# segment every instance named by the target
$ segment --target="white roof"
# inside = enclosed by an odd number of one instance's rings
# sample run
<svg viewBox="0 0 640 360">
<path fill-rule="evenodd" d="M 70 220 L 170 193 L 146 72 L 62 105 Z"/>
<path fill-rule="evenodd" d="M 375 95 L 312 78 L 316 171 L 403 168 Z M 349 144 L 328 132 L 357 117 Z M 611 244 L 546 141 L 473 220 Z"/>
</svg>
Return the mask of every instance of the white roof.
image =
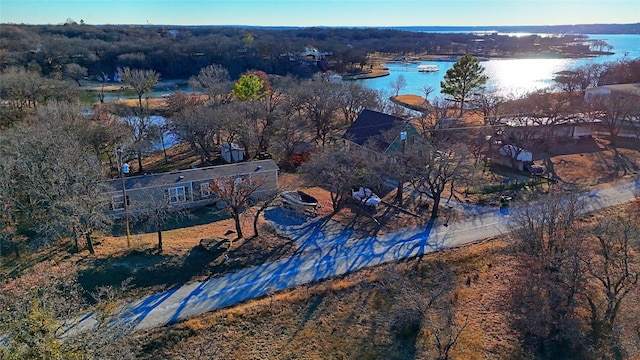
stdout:
<svg viewBox="0 0 640 360">
<path fill-rule="evenodd" d="M 599 90 L 606 89 L 611 91 L 620 92 L 640 96 L 640 83 L 628 83 L 624 84 L 618 84 L 606 85 L 594 88 L 588 89 L 585 91 L 590 92 L 599 92 Z"/>
</svg>

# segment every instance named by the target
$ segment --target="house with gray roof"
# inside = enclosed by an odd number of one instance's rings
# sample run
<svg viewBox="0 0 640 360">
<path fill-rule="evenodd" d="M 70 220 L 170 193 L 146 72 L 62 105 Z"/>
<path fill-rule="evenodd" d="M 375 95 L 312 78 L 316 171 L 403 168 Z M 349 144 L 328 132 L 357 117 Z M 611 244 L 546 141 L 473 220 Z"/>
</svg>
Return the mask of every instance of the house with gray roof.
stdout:
<svg viewBox="0 0 640 360">
<path fill-rule="evenodd" d="M 379 112 L 373 110 L 365 109 L 360 113 L 358 117 L 344 133 L 342 138 L 352 143 L 365 147 L 380 154 L 387 154 L 401 151 L 402 144 L 401 133 L 404 132 L 406 136 L 406 145 L 411 146 L 420 136 L 415 127 L 408 121 L 400 117 Z"/>
<path fill-rule="evenodd" d="M 132 212 L 143 212 L 155 203 L 165 201 L 170 205 L 180 208 L 192 208 L 214 204 L 217 197 L 210 191 L 210 185 L 217 179 L 239 179 L 260 184 L 252 196 L 258 199 L 278 191 L 278 174 L 279 168 L 273 160 L 268 159 L 223 165 L 136 176 L 114 179 L 106 182 L 107 189 L 106 194 L 111 202 L 108 211 L 109 215 L 115 218 L 125 217 L 125 192 L 128 208 Z"/>
</svg>

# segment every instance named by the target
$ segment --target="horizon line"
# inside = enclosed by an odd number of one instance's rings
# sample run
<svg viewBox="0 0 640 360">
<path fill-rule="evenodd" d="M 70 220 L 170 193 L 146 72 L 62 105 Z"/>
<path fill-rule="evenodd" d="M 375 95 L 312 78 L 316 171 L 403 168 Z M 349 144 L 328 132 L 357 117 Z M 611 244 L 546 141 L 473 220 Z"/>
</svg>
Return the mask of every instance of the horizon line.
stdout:
<svg viewBox="0 0 640 360">
<path fill-rule="evenodd" d="M 326 28 L 400 28 L 417 27 L 440 28 L 492 28 L 490 27 L 503 28 L 532 27 L 567 27 L 590 26 L 631 26 L 636 25 L 640 26 L 640 22 L 630 23 L 592 23 L 570 24 L 525 25 L 259 25 L 237 24 L 164 24 L 160 23 L 156 24 L 148 23 L 107 23 L 95 24 L 83 23 L 85 24 L 75 23 L 78 25 L 101 26 L 167 26 L 190 27 L 245 27 L 268 28 L 313 28 L 317 27 Z M 0 23 L 0 25 L 16 25 L 39 26 L 63 26 L 68 23 L 40 23 L 36 24 L 28 23 Z"/>
</svg>

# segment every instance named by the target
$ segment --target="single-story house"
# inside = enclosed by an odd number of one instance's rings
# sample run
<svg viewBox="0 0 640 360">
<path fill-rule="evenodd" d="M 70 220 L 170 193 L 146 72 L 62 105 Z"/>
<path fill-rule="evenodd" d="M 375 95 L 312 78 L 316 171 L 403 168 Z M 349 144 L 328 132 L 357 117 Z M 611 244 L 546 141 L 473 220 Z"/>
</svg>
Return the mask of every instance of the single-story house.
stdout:
<svg viewBox="0 0 640 360">
<path fill-rule="evenodd" d="M 166 202 L 180 208 L 193 208 L 213 204 L 216 200 L 209 187 L 212 182 L 217 179 L 241 179 L 251 182 L 260 181 L 259 186 L 253 194 L 256 199 L 278 191 L 278 173 L 279 167 L 272 159 L 253 161 L 160 173 L 114 179 L 106 182 L 107 188 L 106 194 L 110 200 L 109 215 L 117 218 L 124 217 L 125 206 L 123 192 L 123 182 L 129 209 L 132 213 L 145 211 L 159 201 Z"/>
<path fill-rule="evenodd" d="M 624 84 L 619 84 L 607 85 L 591 88 L 585 90 L 584 99 L 586 102 L 598 99 L 606 100 L 608 102 L 613 102 L 626 103 L 634 106 L 638 109 L 640 109 L 640 83 L 628 83 Z"/>
<path fill-rule="evenodd" d="M 574 117 L 565 119 L 554 119 L 535 117 L 527 117 L 509 118 L 501 119 L 499 122 L 505 126 L 501 130 L 506 141 L 530 140 L 543 139 L 568 140 L 575 140 L 592 137 L 594 132 L 596 132 L 600 129 L 602 122 L 600 119 L 589 119 L 578 115 Z"/>
<path fill-rule="evenodd" d="M 405 146 L 412 146 L 420 138 L 419 133 L 411 123 L 402 118 L 395 116 L 371 110 L 365 109 L 360 113 L 358 117 L 345 132 L 342 138 L 350 142 L 367 148 L 380 154 L 388 154 L 402 150 L 402 141 L 405 140 Z M 401 140 L 401 136 L 407 137 Z M 404 136 L 400 134 L 404 132 Z"/>
<path fill-rule="evenodd" d="M 608 117 L 604 119 L 609 126 L 615 126 L 621 129 L 617 136 L 638 137 L 638 126 L 640 126 L 640 83 L 627 83 L 623 84 L 606 85 L 585 90 L 584 98 L 585 102 L 599 104 L 607 109 L 606 114 L 601 115 Z"/>
</svg>

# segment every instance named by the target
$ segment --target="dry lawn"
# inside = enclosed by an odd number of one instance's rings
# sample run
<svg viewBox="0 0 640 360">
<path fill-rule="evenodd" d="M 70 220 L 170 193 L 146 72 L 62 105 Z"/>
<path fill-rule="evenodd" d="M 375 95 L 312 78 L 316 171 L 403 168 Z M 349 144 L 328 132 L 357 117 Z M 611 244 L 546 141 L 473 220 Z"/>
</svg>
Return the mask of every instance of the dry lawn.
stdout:
<svg viewBox="0 0 640 360">
<path fill-rule="evenodd" d="M 640 174 L 640 139 L 618 139 L 615 151 L 610 145 L 611 141 L 605 136 L 591 140 L 586 140 L 577 145 L 571 144 L 558 144 L 552 154 L 553 169 L 563 182 L 588 186 L 592 186 L 615 181 L 624 175 Z M 622 166 L 627 166 L 626 174 Z"/>
<path fill-rule="evenodd" d="M 451 355 L 451 359 L 518 359 L 523 357 L 519 344 L 520 335 L 513 330 L 513 322 L 519 315 L 509 306 L 516 284 L 527 281 L 514 270 L 518 262 L 511 244 L 507 239 L 492 239 L 455 249 L 447 250 L 399 263 L 391 263 L 330 280 L 277 293 L 230 308 L 208 313 L 165 328 L 153 329 L 138 335 L 136 339 L 142 350 L 140 358 L 177 358 L 196 359 L 211 355 L 226 359 L 386 359 L 433 358 L 429 337 L 424 333 L 399 332 L 395 326 L 398 314 L 394 303 L 405 300 L 389 295 L 379 282 L 380 278 L 394 272 L 424 268 L 434 264 L 447 264 L 455 274 L 453 291 L 457 306 L 455 318 L 458 326 L 467 321 L 467 325 Z M 634 339 L 633 334 L 640 310 L 640 293 L 630 295 L 622 313 L 626 324 L 633 325 L 624 329 L 625 346 L 633 353 L 640 351 L 639 339 Z M 596 217 L 592 216 L 583 221 L 590 224 Z M 412 279 L 413 283 L 420 284 L 423 279 Z"/>
</svg>

